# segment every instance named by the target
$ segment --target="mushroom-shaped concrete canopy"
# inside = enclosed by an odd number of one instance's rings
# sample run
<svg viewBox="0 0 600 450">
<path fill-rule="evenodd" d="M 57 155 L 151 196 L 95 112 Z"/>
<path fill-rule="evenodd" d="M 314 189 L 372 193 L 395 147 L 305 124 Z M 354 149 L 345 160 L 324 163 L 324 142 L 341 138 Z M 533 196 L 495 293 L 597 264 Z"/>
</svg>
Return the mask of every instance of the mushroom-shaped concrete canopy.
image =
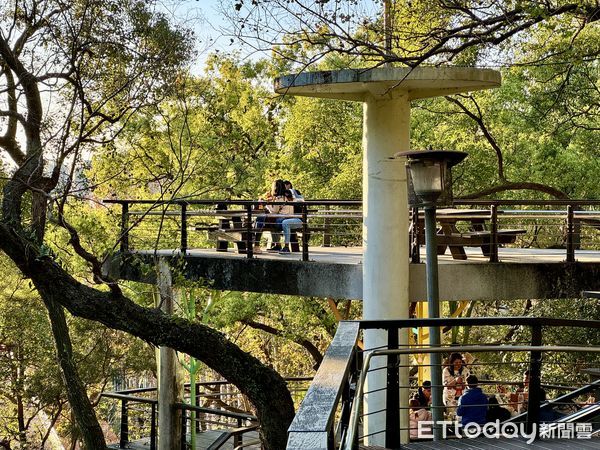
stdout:
<svg viewBox="0 0 600 450">
<path fill-rule="evenodd" d="M 274 86 L 276 93 L 304 96 L 339 99 L 357 101 L 364 101 L 369 97 L 384 97 L 393 98 L 396 91 L 407 92 L 410 100 L 499 87 L 501 83 L 501 77 L 498 71 L 487 69 L 456 67 L 418 67 L 416 68 L 395 68 L 349 69 L 333 71 L 308 72 L 283 76 L 275 80 Z"/>
</svg>

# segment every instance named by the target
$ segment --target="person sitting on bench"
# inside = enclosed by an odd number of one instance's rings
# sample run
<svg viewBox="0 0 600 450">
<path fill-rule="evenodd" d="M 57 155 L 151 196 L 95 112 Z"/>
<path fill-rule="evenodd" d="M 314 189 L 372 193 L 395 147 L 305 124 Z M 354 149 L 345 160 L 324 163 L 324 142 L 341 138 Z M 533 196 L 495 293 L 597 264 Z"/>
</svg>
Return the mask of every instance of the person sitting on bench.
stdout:
<svg viewBox="0 0 600 450">
<path fill-rule="evenodd" d="M 290 217 L 284 217 L 293 215 L 295 211 L 293 205 L 288 204 L 284 205 L 278 205 L 280 207 L 277 213 L 279 217 L 275 218 L 275 230 L 271 231 L 272 239 L 272 246 L 268 250 L 269 252 L 276 251 L 284 251 L 280 244 L 281 235 L 280 231 L 283 230 L 282 226 L 282 222 L 285 220 L 290 219 Z M 286 189 L 284 192 L 283 201 L 289 202 L 293 202 L 294 198 L 292 192 Z"/>
<path fill-rule="evenodd" d="M 256 231 L 254 238 L 254 247 L 253 252 L 256 254 L 262 253 L 262 249 L 260 247 L 260 242 L 262 235 L 263 227 L 264 229 L 266 223 L 270 223 L 274 224 L 276 219 L 272 214 L 279 214 L 281 210 L 285 205 L 268 205 L 264 208 L 268 213 L 257 216 L 255 225 Z M 285 201 L 284 193 L 285 191 L 283 180 L 279 179 L 273 181 L 270 196 L 267 196 L 269 201 L 280 202 Z"/>
<path fill-rule="evenodd" d="M 284 237 L 284 245 L 279 254 L 290 254 L 291 252 L 290 246 L 291 240 L 291 231 L 295 229 L 301 229 L 303 225 L 302 220 L 297 217 L 293 217 L 289 218 L 282 218 L 280 223 L 283 231 Z M 286 200 L 291 201 L 299 202 L 304 201 L 302 200 L 293 198 L 293 194 L 290 190 L 286 190 Z M 300 214 L 302 213 L 300 205 L 293 205 L 293 214 Z"/>
</svg>

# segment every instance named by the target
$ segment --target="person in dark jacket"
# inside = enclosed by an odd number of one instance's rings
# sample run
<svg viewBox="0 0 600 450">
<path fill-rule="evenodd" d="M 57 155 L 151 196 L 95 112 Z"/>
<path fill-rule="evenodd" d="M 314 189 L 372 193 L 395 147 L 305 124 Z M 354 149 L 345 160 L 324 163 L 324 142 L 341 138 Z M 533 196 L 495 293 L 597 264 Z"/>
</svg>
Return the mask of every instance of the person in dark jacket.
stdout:
<svg viewBox="0 0 600 450">
<path fill-rule="evenodd" d="M 427 380 L 423 382 L 422 386 L 418 388 L 417 397 L 419 401 L 421 407 L 429 409 L 431 402 L 431 381 Z"/>
<path fill-rule="evenodd" d="M 495 421 L 503 422 L 511 418 L 511 414 L 509 410 L 505 408 L 500 406 L 496 397 L 495 396 L 491 396 L 488 401 L 488 405 L 487 416 L 486 415 L 487 422 L 497 422 Z"/>
<path fill-rule="evenodd" d="M 461 417 L 461 424 L 465 426 L 471 423 L 476 423 L 483 426 L 486 422 L 486 418 L 488 406 L 488 399 L 487 397 L 478 386 L 478 378 L 474 375 L 469 375 L 466 380 L 468 388 L 466 392 L 459 398 L 458 404 L 457 415 Z"/>
</svg>

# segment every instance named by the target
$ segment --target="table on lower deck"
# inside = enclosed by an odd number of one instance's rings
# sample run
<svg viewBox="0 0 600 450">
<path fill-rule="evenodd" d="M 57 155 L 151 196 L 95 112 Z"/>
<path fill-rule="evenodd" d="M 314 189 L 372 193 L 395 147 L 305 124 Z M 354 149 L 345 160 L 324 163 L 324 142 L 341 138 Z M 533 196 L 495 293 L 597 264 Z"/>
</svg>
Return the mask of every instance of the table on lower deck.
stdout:
<svg viewBox="0 0 600 450">
<path fill-rule="evenodd" d="M 493 238 L 491 222 L 491 215 L 489 210 L 443 208 L 436 211 L 436 219 L 439 225 L 437 240 L 438 254 L 444 254 L 448 246 L 454 260 L 467 260 L 467 255 L 464 247 L 481 247 L 484 256 L 490 256 Z M 501 229 L 496 231 L 496 244 L 506 244 L 515 242 L 517 235 L 525 233 L 523 229 Z M 424 244 L 424 217 L 420 213 L 418 224 L 418 244 Z M 468 226 L 468 231 L 460 231 L 458 225 L 462 221 Z"/>
</svg>

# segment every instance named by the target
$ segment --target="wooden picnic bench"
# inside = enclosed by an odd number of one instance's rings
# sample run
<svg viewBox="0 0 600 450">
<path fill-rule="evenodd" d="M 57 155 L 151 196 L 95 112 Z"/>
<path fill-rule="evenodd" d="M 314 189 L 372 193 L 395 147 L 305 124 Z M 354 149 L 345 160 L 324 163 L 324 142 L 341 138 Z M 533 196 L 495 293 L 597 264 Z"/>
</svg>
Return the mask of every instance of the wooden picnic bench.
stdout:
<svg viewBox="0 0 600 450">
<path fill-rule="evenodd" d="M 252 234 L 261 231 L 277 232 L 281 233 L 280 226 L 272 222 L 266 222 L 261 230 L 253 227 L 249 229 L 246 222 L 247 218 L 247 213 L 243 211 L 235 212 L 230 211 L 219 217 L 218 226 L 207 230 L 209 239 L 215 240 L 217 252 L 228 252 L 229 242 L 233 242 L 236 246 L 239 253 L 247 254 L 247 243 L 253 240 L 253 236 L 248 236 L 249 231 Z M 310 227 L 304 236 L 301 229 L 292 229 L 290 236 L 290 247 L 292 252 L 300 252 L 299 237 L 309 240 L 311 232 L 318 231 L 324 231 L 325 229 L 321 227 Z M 301 218 L 301 214 L 291 216 L 281 216 L 284 217 L 297 217 Z M 256 215 L 264 213 L 260 211 L 255 211 Z M 219 211 L 226 211 L 222 209 Z M 272 216 L 277 217 L 277 215 Z"/>
<path fill-rule="evenodd" d="M 208 238 L 216 241 L 217 251 L 228 252 L 229 242 L 236 244 L 238 253 L 246 253 L 248 239 L 247 212 L 243 211 L 227 211 L 221 208 L 223 215 L 219 217 L 217 225 L 196 229 L 208 231 Z M 362 218 L 362 212 L 355 210 L 308 210 L 310 219 L 323 219 L 324 223 L 320 226 L 310 225 L 306 227 L 306 234 L 302 228 L 291 230 L 290 241 L 291 252 L 301 252 L 300 239 L 308 241 L 314 233 L 323 233 L 323 246 L 328 248 L 331 244 L 332 229 L 331 220 L 338 218 L 349 218 L 353 219 Z M 266 222 L 261 231 L 282 233 L 280 226 L 271 222 Z M 281 216 L 282 217 L 292 217 L 303 218 L 300 214 Z M 252 227 L 250 232 L 253 234 L 261 230 Z M 264 213 L 261 211 L 253 211 L 256 215 Z"/>
<path fill-rule="evenodd" d="M 484 256 L 490 257 L 492 249 L 492 231 L 487 229 L 490 218 L 490 211 L 484 210 L 440 209 L 437 215 L 439 226 L 437 234 L 437 253 L 442 256 L 449 247 L 453 259 L 466 260 L 467 256 L 464 247 L 480 247 Z M 498 229 L 496 233 L 497 243 L 502 245 L 514 243 L 518 235 L 526 233 L 525 229 Z M 420 215 L 419 222 L 418 245 L 425 245 L 424 220 Z M 456 224 L 461 221 L 469 223 L 469 231 L 460 232 Z"/>
</svg>

